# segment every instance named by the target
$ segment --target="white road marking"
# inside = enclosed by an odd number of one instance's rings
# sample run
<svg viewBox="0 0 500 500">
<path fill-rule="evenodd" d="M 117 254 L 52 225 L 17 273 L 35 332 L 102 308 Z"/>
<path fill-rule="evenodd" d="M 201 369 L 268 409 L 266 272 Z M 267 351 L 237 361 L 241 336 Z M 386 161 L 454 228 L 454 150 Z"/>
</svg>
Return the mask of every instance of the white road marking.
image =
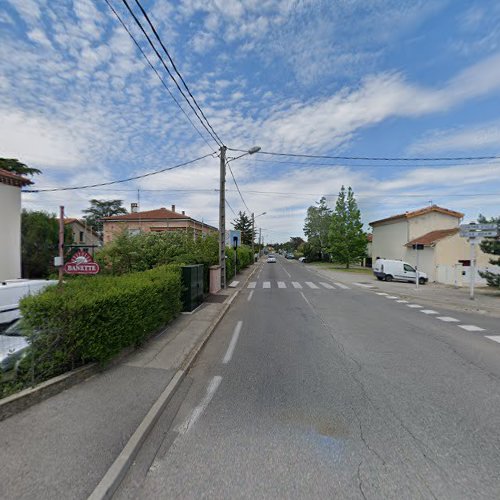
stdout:
<svg viewBox="0 0 500 500">
<path fill-rule="evenodd" d="M 335 287 L 328 283 L 324 282 L 322 282 L 318 283 L 327 289 L 335 289 Z"/>
<path fill-rule="evenodd" d="M 249 294 L 247 298 L 247 301 L 251 301 L 252 298 L 254 293 L 254 290 L 252 290 Z"/>
<path fill-rule="evenodd" d="M 355 285 L 360 287 L 369 288 L 374 288 L 374 285 L 370 285 L 362 283 L 352 283 Z"/>
<path fill-rule="evenodd" d="M 289 278 L 291 277 L 290 273 L 284 268 L 284 266 L 280 264 L 285 273 L 287 274 Z"/>
<path fill-rule="evenodd" d="M 233 287 L 232 288 L 236 287 L 239 283 L 239 281 L 232 281 L 229 285 L 229 287 Z"/>
<path fill-rule="evenodd" d="M 423 306 L 416 304 L 407 304 L 407 307 L 412 308 L 422 308 Z"/>
<path fill-rule="evenodd" d="M 319 287 L 315 284 L 311 282 L 305 282 L 306 286 L 307 285 L 312 289 L 318 289 Z"/>
<path fill-rule="evenodd" d="M 271 284 L 270 281 L 264 281 L 263 284 L 263 288 L 271 288 Z"/>
<path fill-rule="evenodd" d="M 204 397 L 198 406 L 192 411 L 191 415 L 187 418 L 185 422 L 177 428 L 178 434 L 185 434 L 196 422 L 203 413 L 208 406 L 215 393 L 219 386 L 221 382 L 222 378 L 221 376 L 214 376 L 209 385 L 206 393 Z"/>
<path fill-rule="evenodd" d="M 242 326 L 243 322 L 239 320 L 234 330 L 233 335 L 222 363 L 226 364 L 231 360 L 233 353 L 235 349 L 236 345 Z"/>
<path fill-rule="evenodd" d="M 486 329 L 473 325 L 461 325 L 463 324 L 457 326 L 467 331 L 483 331 Z"/>
<path fill-rule="evenodd" d="M 388 294 L 384 292 L 376 292 L 377 295 L 382 296 L 387 296 Z"/>
<path fill-rule="evenodd" d="M 494 336 L 488 336 L 484 337 L 487 338 L 498 343 L 500 343 L 500 335 L 496 335 Z"/>
<path fill-rule="evenodd" d="M 278 288 L 287 288 L 285 282 L 281 281 L 278 281 L 277 284 L 278 284 Z"/>
<path fill-rule="evenodd" d="M 397 303 L 402 303 L 406 304 L 409 302 L 406 300 L 396 300 Z"/>
<path fill-rule="evenodd" d="M 335 282 L 334 283 L 335 285 L 342 289 L 349 289 L 349 287 L 341 283 Z"/>
<path fill-rule="evenodd" d="M 296 282 L 292 282 L 293 287 L 297 289 L 301 289 L 302 287 L 302 285 L 300 283 Z"/>
<path fill-rule="evenodd" d="M 312 305 L 306 297 L 303 292 L 300 292 L 300 293 L 306 302 L 311 308 L 311 309 L 315 310 L 314 309 Z"/>
<path fill-rule="evenodd" d="M 257 282 L 251 282 L 249 283 L 247 288 L 252 289 L 256 288 L 256 286 Z"/>
<path fill-rule="evenodd" d="M 438 317 L 436 318 L 438 319 L 445 322 L 456 322 L 460 321 L 456 319 L 451 317 L 443 316 Z"/>
<path fill-rule="evenodd" d="M 396 296 L 392 296 L 389 295 L 385 296 L 385 298 L 390 299 L 398 299 L 398 297 Z"/>
<path fill-rule="evenodd" d="M 428 315 L 438 314 L 438 312 L 434 310 L 427 309 L 423 309 L 419 312 L 421 312 Z"/>
</svg>

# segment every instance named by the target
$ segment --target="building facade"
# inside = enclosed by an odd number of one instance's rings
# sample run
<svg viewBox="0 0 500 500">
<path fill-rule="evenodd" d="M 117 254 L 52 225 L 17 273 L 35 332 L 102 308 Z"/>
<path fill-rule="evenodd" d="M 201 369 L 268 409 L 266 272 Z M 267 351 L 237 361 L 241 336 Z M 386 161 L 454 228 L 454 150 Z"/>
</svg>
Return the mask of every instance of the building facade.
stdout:
<svg viewBox="0 0 500 500">
<path fill-rule="evenodd" d="M 21 187 L 31 184 L 31 181 L 23 177 L 0 168 L 0 227 L 1 233 L 0 256 L 0 281 L 21 278 Z"/>
<path fill-rule="evenodd" d="M 136 211 L 133 205 L 132 210 L 129 214 L 107 217 L 103 219 L 103 243 L 107 244 L 113 241 L 113 239 L 124 231 L 132 235 L 139 234 L 143 232 L 185 231 L 193 231 L 195 237 L 197 237 L 219 231 L 214 227 L 209 225 L 201 221 L 196 220 L 186 215 L 184 211 L 177 213 L 173 204 L 170 210 L 163 208 L 146 211 Z"/>
<path fill-rule="evenodd" d="M 75 218 L 66 218 L 64 221 L 66 227 L 70 227 L 73 235 L 72 241 L 73 245 L 80 247 L 84 250 L 92 254 L 98 247 L 102 246 L 102 242 L 98 234 L 83 221 Z"/>
</svg>

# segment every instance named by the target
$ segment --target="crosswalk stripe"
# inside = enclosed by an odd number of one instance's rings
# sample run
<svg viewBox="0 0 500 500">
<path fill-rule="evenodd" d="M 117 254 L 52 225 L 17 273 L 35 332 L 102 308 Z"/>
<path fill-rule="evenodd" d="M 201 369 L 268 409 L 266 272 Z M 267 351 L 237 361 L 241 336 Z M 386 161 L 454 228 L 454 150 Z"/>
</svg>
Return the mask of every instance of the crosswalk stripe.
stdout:
<svg viewBox="0 0 500 500">
<path fill-rule="evenodd" d="M 264 281 L 263 284 L 263 288 L 271 288 L 271 283 L 268 281 Z"/>
<path fill-rule="evenodd" d="M 321 285 L 326 288 L 329 289 L 335 289 L 335 287 L 328 283 L 322 282 L 320 282 L 320 286 Z"/>
<path fill-rule="evenodd" d="M 253 289 L 257 287 L 256 286 L 257 282 L 251 282 L 249 283 L 247 288 Z"/>
<path fill-rule="evenodd" d="M 278 288 L 287 288 L 285 282 L 281 281 L 278 281 L 277 284 L 278 284 Z"/>
<path fill-rule="evenodd" d="M 306 286 L 307 285 L 312 289 L 318 289 L 319 287 L 315 284 L 311 282 L 305 282 Z"/>
<path fill-rule="evenodd" d="M 229 285 L 229 287 L 233 287 L 231 288 L 237 287 L 237 286 L 239 283 L 239 281 L 232 281 Z"/>
<path fill-rule="evenodd" d="M 484 329 L 480 327 L 474 325 L 470 325 L 462 324 L 457 326 L 467 331 L 484 331 Z"/>
<path fill-rule="evenodd" d="M 302 285 L 300 283 L 296 282 L 292 282 L 293 287 L 297 289 L 302 289 Z"/>
<path fill-rule="evenodd" d="M 341 283 L 334 282 L 334 284 L 340 288 L 345 289 L 349 289 L 349 287 Z"/>
<path fill-rule="evenodd" d="M 360 287 L 369 288 L 374 288 L 374 285 L 372 285 L 361 283 L 355 283 L 353 284 Z"/>
</svg>

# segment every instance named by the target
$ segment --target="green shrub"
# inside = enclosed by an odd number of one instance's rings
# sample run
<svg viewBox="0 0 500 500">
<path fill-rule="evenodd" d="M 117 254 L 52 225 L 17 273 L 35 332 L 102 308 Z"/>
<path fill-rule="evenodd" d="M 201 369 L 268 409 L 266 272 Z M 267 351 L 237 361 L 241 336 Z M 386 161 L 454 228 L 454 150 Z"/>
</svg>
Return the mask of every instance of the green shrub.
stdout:
<svg viewBox="0 0 500 500">
<path fill-rule="evenodd" d="M 241 246 L 237 248 L 237 267 L 236 272 L 238 272 L 247 267 L 253 262 L 253 257 L 251 248 L 247 246 Z M 226 279 L 229 280 L 235 276 L 235 268 L 234 264 L 235 256 L 235 250 L 231 247 L 226 247 Z"/>
<path fill-rule="evenodd" d="M 79 277 L 64 284 L 63 288 L 51 287 L 41 294 L 27 297 L 21 301 L 21 310 L 27 326 L 34 333 L 30 354 L 24 359 L 20 370 L 28 377 L 28 368 L 34 355 L 35 379 L 39 381 L 92 361 L 103 362 L 108 361 L 126 347 L 139 345 L 154 331 L 174 318 L 181 310 L 181 278 L 179 266 L 159 266 L 152 270 L 119 276 Z"/>
</svg>

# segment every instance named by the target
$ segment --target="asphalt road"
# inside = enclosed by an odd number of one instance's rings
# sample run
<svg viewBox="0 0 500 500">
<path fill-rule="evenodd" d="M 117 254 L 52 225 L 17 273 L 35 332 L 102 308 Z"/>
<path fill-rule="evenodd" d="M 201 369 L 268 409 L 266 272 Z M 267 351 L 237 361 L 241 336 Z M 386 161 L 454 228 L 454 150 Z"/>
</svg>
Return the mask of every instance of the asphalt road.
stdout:
<svg viewBox="0 0 500 500">
<path fill-rule="evenodd" d="M 218 328 L 140 452 L 135 463 L 116 494 L 116 498 L 389 498 L 498 499 L 500 494 L 500 344 L 486 337 L 500 334 L 499 319 L 418 306 L 351 284 L 346 288 L 318 276 L 300 264 L 279 258 L 276 264 L 263 264 L 260 273 L 241 294 Z"/>
</svg>

